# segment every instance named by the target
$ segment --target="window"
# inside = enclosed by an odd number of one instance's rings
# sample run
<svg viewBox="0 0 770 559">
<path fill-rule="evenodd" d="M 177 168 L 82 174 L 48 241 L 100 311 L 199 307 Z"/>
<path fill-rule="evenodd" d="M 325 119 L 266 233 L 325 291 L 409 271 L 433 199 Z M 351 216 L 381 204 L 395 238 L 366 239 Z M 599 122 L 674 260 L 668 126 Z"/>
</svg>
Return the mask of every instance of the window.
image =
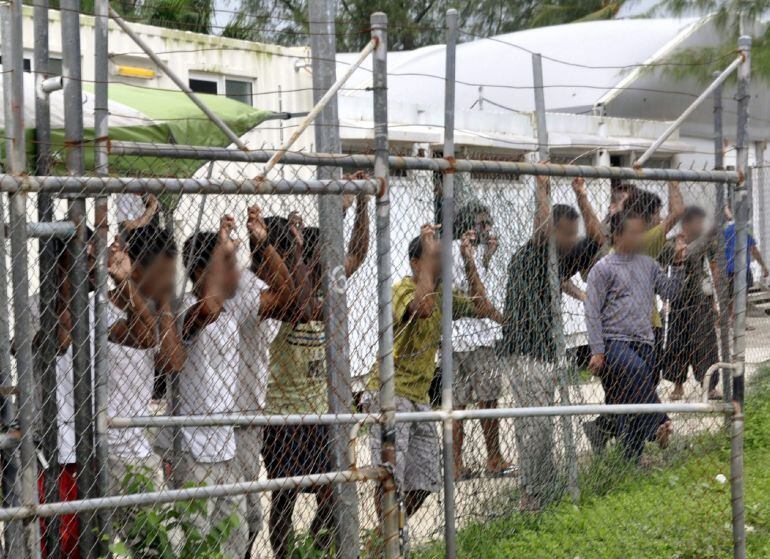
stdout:
<svg viewBox="0 0 770 559">
<path fill-rule="evenodd" d="M 191 89 L 197 93 L 223 95 L 230 99 L 245 103 L 251 106 L 253 101 L 253 79 L 245 78 L 231 77 L 207 73 L 191 72 L 188 79 L 188 83 Z"/>
<path fill-rule="evenodd" d="M 23 71 L 28 73 L 31 72 L 31 59 L 27 58 L 23 58 Z M 2 63 L 2 58 L 0 55 L 0 66 Z"/>
<path fill-rule="evenodd" d="M 245 103 L 252 106 L 252 83 L 249 81 L 230 79 L 225 79 L 225 94 L 228 98 Z"/>
<path fill-rule="evenodd" d="M 189 78 L 188 84 L 191 90 L 197 93 L 210 94 L 218 95 L 218 85 L 216 81 L 209 80 L 205 79 L 193 78 Z"/>
<path fill-rule="evenodd" d="M 49 57 L 48 64 L 49 75 L 56 76 L 62 76 L 63 72 L 62 58 Z"/>
</svg>

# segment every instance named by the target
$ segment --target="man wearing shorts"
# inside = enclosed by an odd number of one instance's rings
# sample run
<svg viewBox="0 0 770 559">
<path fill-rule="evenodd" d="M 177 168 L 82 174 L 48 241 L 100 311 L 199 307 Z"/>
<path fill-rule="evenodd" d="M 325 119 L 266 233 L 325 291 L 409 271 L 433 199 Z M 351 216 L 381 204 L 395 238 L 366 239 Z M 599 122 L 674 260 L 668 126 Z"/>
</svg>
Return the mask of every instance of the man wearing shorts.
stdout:
<svg viewBox="0 0 770 559">
<path fill-rule="evenodd" d="M 494 346 L 501 336 L 500 327 L 491 319 L 461 318 L 454 321 L 452 339 L 454 351 L 453 358 L 454 370 L 453 396 L 455 409 L 462 409 L 476 402 L 481 409 L 495 409 L 502 391 L 502 376 Z M 498 246 L 498 241 L 491 233 L 493 223 L 487 207 L 476 201 L 471 201 L 457 212 L 453 234 L 453 274 L 454 288 L 464 293 L 468 293 L 465 265 L 461 253 L 461 236 L 468 231 L 475 231 L 476 247 L 476 267 L 481 281 L 485 288 L 489 287 L 490 265 Z M 510 466 L 502 457 L 499 438 L 499 419 L 482 419 L 481 424 L 487 452 L 486 472 L 495 475 L 503 472 Z M 470 475 L 470 471 L 463 462 L 464 421 L 456 421 L 453 428 L 454 444 L 455 477 L 460 480 Z"/>
<path fill-rule="evenodd" d="M 435 237 L 435 225 L 423 225 L 420 236 L 409 242 L 409 255 L 412 275 L 404 278 L 393 286 L 394 358 L 396 412 L 429 411 L 429 390 L 435 367 L 435 356 L 441 340 L 441 312 L 440 291 L 441 265 L 439 244 Z M 429 495 L 440 488 L 439 447 L 435 424 L 419 423 L 396 423 L 396 451 L 395 480 L 404 495 L 407 516 L 414 514 Z M 487 299 L 475 263 L 475 233 L 471 231 L 462 236 L 461 251 L 469 287 L 468 294 L 453 292 L 453 318 L 470 317 L 491 319 L 499 323 L 503 319 Z M 381 463 L 381 427 L 375 424 L 372 428 L 370 438 L 373 463 Z M 379 388 L 379 377 L 373 374 L 369 387 L 373 392 Z M 375 396 L 372 403 L 372 412 L 379 412 L 379 403 Z"/>
<path fill-rule="evenodd" d="M 559 372 L 557 368 L 558 356 L 554 333 L 557 321 L 561 321 L 560 298 L 553 302 L 549 269 L 550 240 L 553 236 L 560 283 L 563 291 L 569 279 L 579 272 L 590 268 L 605 240 L 603 229 L 591 206 L 584 181 L 578 177 L 571 182 L 580 214 L 570 205 L 555 204 L 549 213 L 550 181 L 548 177 L 536 177 L 536 207 L 531 238 L 514 252 L 509 262 L 502 339 L 498 347 L 511 375 L 511 386 L 515 402 L 520 407 L 543 407 L 553 405 Z M 549 417 L 523 417 L 514 422 L 516 442 L 521 472 L 520 509 L 524 512 L 536 512 L 559 496 L 559 486 L 555 460 L 553 419 Z M 579 238 L 580 215 L 585 225 L 586 237 Z M 584 293 L 580 292 L 567 292 L 574 297 L 584 298 Z"/>
<path fill-rule="evenodd" d="M 266 289 L 257 282 L 242 282 L 236 256 L 237 243 L 230 237 L 236 223 L 231 216 L 222 216 L 219 232 L 200 232 L 187 239 L 184 246 L 184 261 L 194 288 L 184 298 L 183 340 L 187 349 L 187 359 L 179 381 L 180 415 L 217 414 L 233 412 L 239 408 L 235 392 L 239 390 L 240 360 L 240 325 L 248 321 L 258 322 Z M 175 476 L 182 484 L 215 485 L 241 482 L 243 477 L 236 455 L 236 440 L 234 428 L 230 426 L 186 427 L 181 429 L 183 451 L 175 468 Z M 195 521 L 203 537 L 226 522 L 231 528 L 228 538 L 220 544 L 223 554 L 234 559 L 247 556 L 250 542 L 246 497 L 239 495 L 220 497 L 206 501 L 206 514 L 197 515 Z M 279 256 L 269 257 L 274 251 L 267 241 L 267 231 L 258 207 L 252 205 L 248 213 L 247 227 L 252 252 L 260 252 L 265 263 L 274 263 L 264 275 L 271 280 L 268 288 L 276 292 L 291 282 Z"/>
<path fill-rule="evenodd" d="M 300 216 L 294 213 L 289 216 L 287 234 L 292 238 L 293 256 L 284 255 L 289 263 L 290 273 L 297 288 L 298 298 L 294 305 L 298 310 L 298 317 L 283 321 L 270 347 L 270 370 L 266 409 L 268 414 L 292 414 L 317 415 L 329 412 L 325 326 L 323 322 L 323 300 L 320 230 L 315 227 L 303 227 Z M 263 457 L 269 479 L 309 475 L 328 472 L 334 469 L 328 429 L 325 425 L 270 425 L 264 431 Z M 276 559 L 284 559 L 293 555 L 293 513 L 299 494 L 299 489 L 280 489 L 272 492 L 269 522 L 271 546 Z M 314 547 L 321 550 L 330 549 L 334 532 L 333 488 L 327 483 L 308 489 L 316 495 L 317 510 L 310 527 Z M 348 278 L 356 272 L 365 259 L 369 243 L 368 197 L 359 194 L 356 202 L 355 219 L 345 260 L 345 273 Z"/>
</svg>

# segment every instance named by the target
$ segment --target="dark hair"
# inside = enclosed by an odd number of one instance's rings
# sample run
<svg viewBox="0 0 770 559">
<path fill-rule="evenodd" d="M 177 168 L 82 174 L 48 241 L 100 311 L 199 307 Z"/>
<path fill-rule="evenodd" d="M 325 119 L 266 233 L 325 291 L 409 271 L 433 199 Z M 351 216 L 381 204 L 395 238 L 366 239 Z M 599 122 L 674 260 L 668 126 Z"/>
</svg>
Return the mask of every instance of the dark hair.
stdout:
<svg viewBox="0 0 770 559">
<path fill-rule="evenodd" d="M 563 204 L 557 204 L 552 207 L 552 215 L 554 224 L 557 225 L 560 220 L 565 219 L 572 221 L 579 219 L 579 214 L 572 206 Z"/>
<path fill-rule="evenodd" d="M 149 265 L 156 257 L 161 256 L 172 258 L 176 258 L 178 253 L 176 244 L 174 239 L 168 230 L 151 225 L 146 226 L 133 229 L 127 232 L 126 239 L 126 246 L 127 252 L 132 262 L 145 266 Z"/>
<path fill-rule="evenodd" d="M 658 195 L 648 191 L 639 189 L 634 189 L 624 205 L 626 210 L 630 212 L 642 217 L 648 223 L 653 216 L 662 206 L 662 200 Z"/>
<path fill-rule="evenodd" d="M 264 220 L 267 230 L 267 244 L 270 245 L 283 257 L 290 253 L 292 249 L 292 236 L 290 232 L 289 223 L 288 219 L 280 216 L 267 216 Z M 249 236 L 249 245 L 252 262 L 255 266 L 260 264 L 260 255 L 254 252 L 255 248 L 253 239 Z"/>
<path fill-rule="evenodd" d="M 211 259 L 213 253 L 218 241 L 218 232 L 203 231 L 192 235 L 184 242 L 183 249 L 183 262 L 185 267 L 188 271 L 189 278 L 193 279 L 197 273 L 207 267 Z"/>
<path fill-rule="evenodd" d="M 419 260 L 422 255 L 422 246 L 421 237 L 417 236 L 410 241 L 408 248 L 408 255 L 410 260 Z"/>
<path fill-rule="evenodd" d="M 640 219 L 644 220 L 644 218 L 641 214 L 633 212 L 629 210 L 626 210 L 617 212 L 610 217 L 610 231 L 612 238 L 623 233 L 628 220 L 633 219 Z"/>
<path fill-rule="evenodd" d="M 638 189 L 634 184 L 625 182 L 611 184 L 611 202 L 618 202 L 619 195 L 623 194 L 627 194 L 631 195 Z"/>
<path fill-rule="evenodd" d="M 481 214 L 490 214 L 488 207 L 477 200 L 471 200 L 459 209 L 456 214 L 453 224 L 453 239 L 458 239 L 466 232 L 474 228 L 477 216 Z"/>
<path fill-rule="evenodd" d="M 67 255 L 67 241 L 58 237 L 52 237 L 44 241 L 44 246 L 50 249 L 56 263 L 60 263 Z M 86 228 L 86 243 L 92 243 L 95 239 L 95 231 L 87 227 Z"/>
<path fill-rule="evenodd" d="M 316 258 L 318 250 L 320 246 L 320 229 L 317 227 L 304 227 L 303 232 L 304 245 L 303 248 L 303 259 L 306 264 L 312 263 L 312 259 Z"/>
<path fill-rule="evenodd" d="M 698 206 L 687 206 L 683 212 L 682 217 L 682 223 L 688 223 L 696 219 L 705 219 L 707 215 L 705 210 Z"/>
</svg>

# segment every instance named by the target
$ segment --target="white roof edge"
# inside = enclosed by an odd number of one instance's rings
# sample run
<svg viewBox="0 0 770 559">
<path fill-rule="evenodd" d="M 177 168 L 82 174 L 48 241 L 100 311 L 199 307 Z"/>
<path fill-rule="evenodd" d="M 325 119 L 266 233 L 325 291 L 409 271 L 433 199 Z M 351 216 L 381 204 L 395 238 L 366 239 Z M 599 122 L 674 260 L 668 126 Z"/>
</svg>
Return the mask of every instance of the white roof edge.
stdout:
<svg viewBox="0 0 770 559">
<path fill-rule="evenodd" d="M 630 85 L 639 78 L 646 68 L 644 67 L 656 62 L 673 51 L 683 42 L 712 19 L 714 14 L 709 14 L 693 22 L 686 27 L 654 53 L 639 66 L 622 79 L 611 89 L 595 102 L 595 106 L 608 104 L 613 100 Z"/>
</svg>

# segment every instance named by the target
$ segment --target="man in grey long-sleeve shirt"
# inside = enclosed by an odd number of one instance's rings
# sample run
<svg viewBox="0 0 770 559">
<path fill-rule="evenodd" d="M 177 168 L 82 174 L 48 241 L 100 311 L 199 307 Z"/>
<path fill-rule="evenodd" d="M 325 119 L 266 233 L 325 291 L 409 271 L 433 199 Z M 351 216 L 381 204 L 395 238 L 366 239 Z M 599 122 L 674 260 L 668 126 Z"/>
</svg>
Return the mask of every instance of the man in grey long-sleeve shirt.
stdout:
<svg viewBox="0 0 770 559">
<path fill-rule="evenodd" d="M 680 281 L 680 270 L 676 268 L 669 279 L 654 260 L 643 253 L 644 220 L 635 214 L 622 213 L 614 215 L 611 224 L 615 252 L 601 259 L 590 272 L 585 307 L 589 343 L 592 355 L 589 367 L 603 382 L 606 404 L 659 403 L 656 389 L 657 379 L 654 373 L 654 339 L 651 320 L 655 292 L 667 298 L 676 294 Z M 639 461 L 645 441 L 655 437 L 662 446 L 666 444 L 671 431 L 671 423 L 664 414 L 618 416 L 614 433 L 629 460 Z"/>
</svg>

